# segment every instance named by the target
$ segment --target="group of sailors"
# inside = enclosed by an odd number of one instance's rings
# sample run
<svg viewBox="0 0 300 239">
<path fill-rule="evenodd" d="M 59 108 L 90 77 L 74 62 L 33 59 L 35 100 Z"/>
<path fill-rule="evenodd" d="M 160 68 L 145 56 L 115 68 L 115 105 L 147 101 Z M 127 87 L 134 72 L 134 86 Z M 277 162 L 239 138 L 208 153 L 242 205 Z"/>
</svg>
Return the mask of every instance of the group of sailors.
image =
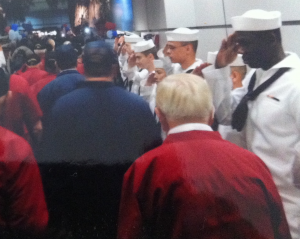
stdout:
<svg viewBox="0 0 300 239">
<path fill-rule="evenodd" d="M 141 238 L 224 238 L 224 234 L 232 238 L 300 238 L 300 153 L 299 116 L 300 84 L 298 78 L 300 74 L 300 60 L 296 54 L 283 51 L 280 30 L 282 24 L 280 12 L 269 12 L 261 10 L 251 10 L 242 15 L 232 18 L 234 33 L 222 41 L 219 51 L 209 53 L 205 62 L 196 57 L 198 45 L 199 30 L 182 27 L 166 32 L 167 44 L 159 51 L 152 39 L 146 40 L 135 34 L 116 37 L 113 50 L 102 40 L 86 42 L 85 47 L 68 41 L 59 46 L 51 37 L 43 41 L 44 46 L 37 42 L 34 51 L 24 39 L 19 46 L 5 57 L 0 47 L 0 158 L 4 167 L 2 181 L 4 196 L 0 196 L 4 206 L 0 212 L 0 225 L 4 235 L 22 235 L 46 238 Z M 214 122 L 223 138 L 252 152 L 241 149 L 218 138 L 209 126 Z"/>
</svg>

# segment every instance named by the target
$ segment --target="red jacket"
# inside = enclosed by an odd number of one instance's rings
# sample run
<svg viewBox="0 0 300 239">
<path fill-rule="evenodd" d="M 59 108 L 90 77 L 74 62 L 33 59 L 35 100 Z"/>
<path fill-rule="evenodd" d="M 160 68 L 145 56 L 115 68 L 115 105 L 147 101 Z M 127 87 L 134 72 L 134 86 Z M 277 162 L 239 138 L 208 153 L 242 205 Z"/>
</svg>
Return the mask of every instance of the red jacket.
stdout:
<svg viewBox="0 0 300 239">
<path fill-rule="evenodd" d="M 119 218 L 118 239 L 152 238 L 217 239 L 232 238 L 239 239 L 269 239 L 273 238 L 282 239 L 291 238 L 281 200 L 269 171 L 265 165 L 257 156 L 222 139 L 219 133 L 210 131 L 192 131 L 182 133 L 172 134 L 167 137 L 163 145 L 149 152 L 137 159 L 124 176 Z"/>
<path fill-rule="evenodd" d="M 42 112 L 40 108 L 39 104 L 36 97 L 31 90 L 28 83 L 25 79 L 25 78 L 21 76 L 16 74 L 12 74 L 10 77 L 9 88 L 9 90 L 15 92 L 20 93 L 32 103 L 29 104 L 32 104 L 40 118 L 42 117 Z"/>
<path fill-rule="evenodd" d="M 21 73 L 20 72 L 20 76 L 24 77 L 27 81 L 30 87 L 32 85 L 41 79 L 43 79 L 47 74 L 48 76 L 48 72 L 44 71 L 45 70 L 41 70 L 38 68 L 27 68 L 25 72 Z"/>
<path fill-rule="evenodd" d="M 27 129 L 31 136 L 33 135 L 33 129 L 36 123 L 40 120 L 40 116 L 39 112 L 36 107 L 29 98 L 20 93 L 16 92 L 8 91 L 0 116 L 0 125 L 5 128 L 10 130 L 22 137 L 29 140 L 29 136 L 27 133 Z M 26 124 L 26 128 L 24 127 Z"/>
<path fill-rule="evenodd" d="M 31 93 L 37 102 L 38 102 L 37 99 L 37 95 L 42 89 L 42 88 L 56 78 L 56 74 L 52 74 L 48 73 L 48 75 L 47 75 L 42 79 L 30 86 L 30 89 Z"/>
<path fill-rule="evenodd" d="M 40 173 L 31 149 L 29 145 L 25 140 L 13 133 L 1 127 L 0 128 L 0 194 L 0 230 L 9 228 L 13 230 L 24 231 L 32 233 L 43 231 L 46 227 L 48 222 L 48 211 L 46 206 L 42 183 Z"/>
</svg>

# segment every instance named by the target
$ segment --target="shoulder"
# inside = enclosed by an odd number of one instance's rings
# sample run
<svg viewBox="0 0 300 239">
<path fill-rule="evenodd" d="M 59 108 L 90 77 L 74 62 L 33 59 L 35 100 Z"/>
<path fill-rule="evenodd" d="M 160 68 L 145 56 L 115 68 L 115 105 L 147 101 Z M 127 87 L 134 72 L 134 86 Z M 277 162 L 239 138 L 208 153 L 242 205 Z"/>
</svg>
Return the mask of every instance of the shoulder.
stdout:
<svg viewBox="0 0 300 239">
<path fill-rule="evenodd" d="M 89 95 L 86 88 L 80 88 L 80 89 L 76 89 L 58 98 L 55 102 L 52 109 L 52 113 L 56 115 L 56 114 L 65 115 L 69 114 L 71 112 L 79 111 L 81 110 L 80 105 L 85 103 L 86 101 L 85 102 L 86 97 L 89 97 Z"/>
<path fill-rule="evenodd" d="M 32 156 L 32 151 L 30 146 L 26 140 L 12 132 L 2 127 L 0 127 L 0 161 L 6 163 L 4 164 L 13 163 L 13 165 L 18 165 L 24 161 L 25 160 L 29 160 L 30 156 Z"/>
</svg>

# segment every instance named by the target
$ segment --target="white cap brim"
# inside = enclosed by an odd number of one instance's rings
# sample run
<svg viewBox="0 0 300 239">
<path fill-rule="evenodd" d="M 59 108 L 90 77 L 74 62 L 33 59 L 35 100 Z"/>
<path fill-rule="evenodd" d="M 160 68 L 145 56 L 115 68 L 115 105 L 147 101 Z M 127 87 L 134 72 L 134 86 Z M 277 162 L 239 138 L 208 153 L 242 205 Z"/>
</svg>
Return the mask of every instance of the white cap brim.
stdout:
<svg viewBox="0 0 300 239">
<path fill-rule="evenodd" d="M 228 65 L 231 66 L 245 66 L 246 65 L 243 60 L 242 58 L 242 54 L 238 54 L 236 58 L 233 62 Z"/>
<path fill-rule="evenodd" d="M 218 53 L 218 51 L 214 51 L 216 52 L 208 52 L 207 57 L 207 63 L 213 64 L 214 66 L 216 59 L 216 57 Z"/>
<path fill-rule="evenodd" d="M 193 30 L 186 28 L 178 28 L 173 31 L 167 31 L 166 33 L 167 41 L 188 42 L 191 41 L 196 41 L 198 40 L 198 36 L 199 30 Z"/>
<path fill-rule="evenodd" d="M 263 10 L 257 9 L 253 10 L 248 11 L 241 16 L 232 17 L 231 20 L 234 31 L 263 31 L 277 29 L 281 27 L 282 25 L 281 17 L 281 13 L 278 11 L 274 11 L 268 12 Z"/>
<path fill-rule="evenodd" d="M 144 40 L 144 39 L 137 35 L 133 35 L 127 36 L 125 34 L 124 38 L 125 42 L 130 43 L 136 43 Z"/>
<path fill-rule="evenodd" d="M 155 68 L 164 68 L 164 64 L 162 60 L 155 60 L 153 61 Z"/>
<path fill-rule="evenodd" d="M 146 51 L 154 47 L 155 47 L 155 45 L 153 41 L 151 40 L 147 40 L 149 41 L 141 41 L 135 44 L 133 47 L 134 52 L 138 53 Z"/>
</svg>

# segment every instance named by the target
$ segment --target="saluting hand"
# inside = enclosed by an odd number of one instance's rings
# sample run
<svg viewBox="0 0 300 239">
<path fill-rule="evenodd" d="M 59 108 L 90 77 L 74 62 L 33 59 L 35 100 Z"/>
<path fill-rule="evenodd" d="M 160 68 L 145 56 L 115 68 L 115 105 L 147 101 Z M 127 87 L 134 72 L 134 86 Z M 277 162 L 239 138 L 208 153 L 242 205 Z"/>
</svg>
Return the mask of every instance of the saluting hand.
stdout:
<svg viewBox="0 0 300 239">
<path fill-rule="evenodd" d="M 154 72 L 150 73 L 150 74 L 145 84 L 145 86 L 151 86 L 155 83 L 156 83 L 155 73 Z"/>
<path fill-rule="evenodd" d="M 125 55 L 127 51 L 126 45 L 124 41 L 121 45 L 120 50 L 122 55 Z"/>
<path fill-rule="evenodd" d="M 128 68 L 132 68 L 132 67 L 136 66 L 136 57 L 134 52 L 132 51 L 133 52 L 129 55 L 128 60 Z"/>
<path fill-rule="evenodd" d="M 192 71 L 192 74 L 199 75 L 197 76 L 203 77 L 203 75 L 202 70 L 212 64 L 205 62 L 207 63 L 204 63 L 197 67 Z"/>
<path fill-rule="evenodd" d="M 236 33 L 235 33 L 231 35 L 226 39 L 223 39 L 221 46 L 216 58 L 215 67 L 216 69 L 225 67 L 236 59 L 238 53 L 238 49 L 239 47 L 236 41 Z"/>
</svg>

